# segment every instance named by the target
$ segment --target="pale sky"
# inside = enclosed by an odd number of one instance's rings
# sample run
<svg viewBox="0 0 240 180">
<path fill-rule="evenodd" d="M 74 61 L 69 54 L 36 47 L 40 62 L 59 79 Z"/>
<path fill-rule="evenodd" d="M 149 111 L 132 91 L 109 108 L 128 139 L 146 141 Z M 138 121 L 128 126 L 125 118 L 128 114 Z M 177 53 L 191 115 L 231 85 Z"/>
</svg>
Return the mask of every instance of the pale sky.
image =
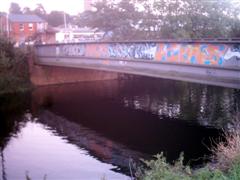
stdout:
<svg viewBox="0 0 240 180">
<path fill-rule="evenodd" d="M 21 8 L 28 7 L 31 9 L 35 9 L 37 3 L 38 4 L 42 4 L 45 9 L 48 13 L 53 10 L 65 11 L 66 12 L 72 15 L 75 15 L 83 11 L 83 9 L 84 1 L 82 0 L 0 0 L 0 12 L 8 12 L 11 2 L 14 2 L 19 4 Z"/>
</svg>

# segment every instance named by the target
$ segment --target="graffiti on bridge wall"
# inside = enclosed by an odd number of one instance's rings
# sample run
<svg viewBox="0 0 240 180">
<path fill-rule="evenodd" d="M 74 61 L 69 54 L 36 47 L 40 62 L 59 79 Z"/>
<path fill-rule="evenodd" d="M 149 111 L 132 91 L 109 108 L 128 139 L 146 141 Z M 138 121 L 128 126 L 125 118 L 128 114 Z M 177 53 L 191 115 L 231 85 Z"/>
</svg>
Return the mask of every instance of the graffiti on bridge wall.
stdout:
<svg viewBox="0 0 240 180">
<path fill-rule="evenodd" d="M 155 59 L 158 61 L 171 62 L 179 63 L 196 64 L 215 65 L 219 65 L 221 66 L 230 61 L 231 61 L 235 62 L 239 60 L 240 56 L 240 51 L 237 50 L 239 45 L 217 44 L 210 44 L 190 43 L 192 44 L 186 43 L 170 43 L 168 44 L 159 44 Z"/>
<path fill-rule="evenodd" d="M 109 44 L 108 49 L 109 55 L 110 57 L 119 58 L 129 58 L 140 59 L 152 59 L 152 61 L 155 57 L 155 55 L 157 48 L 157 44 L 155 43 L 140 43 L 142 44 L 134 43 L 126 44 Z"/>
<path fill-rule="evenodd" d="M 149 60 L 163 62 L 167 62 L 178 63 L 207 65 L 228 66 L 240 66 L 240 44 L 219 44 L 197 43 L 94 43 L 84 44 L 60 45 L 58 55 L 65 56 L 75 56 L 97 58 L 109 58 L 113 59 L 116 58 L 134 60 L 134 59 L 141 60 Z"/>
<path fill-rule="evenodd" d="M 79 44 L 77 45 L 64 45 L 60 46 L 56 49 L 57 55 L 64 56 L 84 56 L 85 54 L 85 44 Z"/>
</svg>

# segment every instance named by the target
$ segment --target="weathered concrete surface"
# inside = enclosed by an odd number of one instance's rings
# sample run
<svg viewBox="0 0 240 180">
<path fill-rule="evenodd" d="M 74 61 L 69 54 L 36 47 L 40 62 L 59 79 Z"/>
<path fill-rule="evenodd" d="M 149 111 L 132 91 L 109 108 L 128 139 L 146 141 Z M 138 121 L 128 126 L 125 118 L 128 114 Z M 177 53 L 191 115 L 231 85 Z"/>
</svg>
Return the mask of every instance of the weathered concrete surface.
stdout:
<svg viewBox="0 0 240 180">
<path fill-rule="evenodd" d="M 33 85 L 37 86 L 50 85 L 54 84 L 71 83 L 87 81 L 108 80 L 112 79 L 116 79 L 119 77 L 119 73 L 100 71 L 96 70 L 82 69 L 71 67 L 73 68 L 65 67 L 44 66 L 38 65 L 36 64 L 33 57 L 30 57 L 29 59 L 30 79 Z"/>
<path fill-rule="evenodd" d="M 236 88 L 240 89 L 240 70 L 233 68 L 225 68 L 211 67 L 204 65 L 190 65 L 171 63 L 165 63 L 146 61 L 141 61 L 133 60 L 135 61 L 127 60 L 122 60 L 100 59 L 74 58 L 69 57 L 55 58 L 43 57 L 45 58 L 40 57 L 37 62 L 40 65 L 54 67 L 60 67 L 58 66 L 73 68 L 71 67 L 79 68 L 83 69 L 83 68 L 102 71 L 116 72 L 120 73 L 140 75 L 154 77 L 192 82 L 227 87 Z"/>
</svg>

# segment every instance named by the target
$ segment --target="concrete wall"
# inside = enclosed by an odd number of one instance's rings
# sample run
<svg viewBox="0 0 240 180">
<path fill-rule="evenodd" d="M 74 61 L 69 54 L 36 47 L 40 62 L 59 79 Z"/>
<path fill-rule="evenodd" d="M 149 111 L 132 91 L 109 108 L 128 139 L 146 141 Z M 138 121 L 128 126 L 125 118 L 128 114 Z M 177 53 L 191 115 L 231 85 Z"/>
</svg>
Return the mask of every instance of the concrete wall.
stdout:
<svg viewBox="0 0 240 180">
<path fill-rule="evenodd" d="M 240 43 L 234 42 L 230 43 L 224 42 L 220 43 L 200 42 L 171 42 L 167 43 L 161 42 L 138 42 L 140 43 L 128 42 L 117 43 L 111 42 L 107 43 L 101 42 L 103 43 L 90 43 L 68 44 L 63 44 L 45 47 L 41 46 L 38 47 L 38 55 L 41 56 L 84 57 L 93 58 L 108 58 L 116 59 L 147 60 L 159 62 L 174 63 L 188 64 L 197 65 L 205 65 L 221 67 L 240 67 Z"/>
<path fill-rule="evenodd" d="M 37 86 L 50 85 L 54 84 L 71 83 L 87 81 L 107 80 L 112 79 L 116 79 L 119 77 L 119 73 L 101 71 L 95 70 L 82 69 L 76 68 L 47 66 L 40 66 L 35 64 L 34 61 L 34 57 L 30 55 L 29 60 L 30 78 L 33 85 Z"/>
</svg>

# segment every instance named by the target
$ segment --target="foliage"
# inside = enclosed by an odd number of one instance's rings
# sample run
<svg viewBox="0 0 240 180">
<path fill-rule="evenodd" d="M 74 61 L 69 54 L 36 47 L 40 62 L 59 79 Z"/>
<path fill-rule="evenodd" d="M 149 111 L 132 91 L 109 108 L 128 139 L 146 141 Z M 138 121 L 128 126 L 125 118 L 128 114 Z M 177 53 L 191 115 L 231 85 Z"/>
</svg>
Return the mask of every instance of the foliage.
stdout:
<svg viewBox="0 0 240 180">
<path fill-rule="evenodd" d="M 198 169 L 193 169 L 187 166 L 183 165 L 183 154 L 181 154 L 179 159 L 172 165 L 166 162 L 166 158 L 164 157 L 162 153 L 155 156 L 156 160 L 144 161 L 148 169 L 139 168 L 136 174 L 137 179 L 150 180 L 156 180 L 161 179 L 168 180 L 178 180 L 182 179 L 187 180 L 231 180 L 239 180 L 240 178 L 240 125 L 238 120 L 234 128 L 229 132 L 225 133 L 225 142 L 221 142 L 217 144 L 215 148 L 211 149 L 214 154 L 214 160 L 202 168 Z"/>
<path fill-rule="evenodd" d="M 183 154 L 181 154 L 179 159 L 172 165 L 166 162 L 166 158 L 162 155 L 164 154 L 162 153 L 155 156 L 156 160 L 145 161 L 146 164 L 148 168 L 149 169 L 144 171 L 140 170 L 139 169 L 136 175 L 138 179 L 149 180 L 158 180 L 162 179 L 167 180 L 183 180 L 181 179 L 188 180 L 202 180 L 224 180 L 227 178 L 222 171 L 218 170 L 210 170 L 209 167 L 205 167 L 197 170 L 196 171 L 192 169 L 188 166 L 184 166 L 183 163 Z"/>
<path fill-rule="evenodd" d="M 199 169 L 191 169 L 190 167 L 186 166 L 183 165 L 183 156 L 181 155 L 179 159 L 174 165 L 170 165 L 170 164 L 166 162 L 166 158 L 164 157 L 162 153 L 155 156 L 156 160 L 145 161 L 145 162 L 147 166 L 147 170 L 139 169 L 137 173 L 136 174 L 136 178 L 140 180 L 162 180 L 160 179 L 167 180 L 220 180 L 239 180 L 240 178 L 240 162 L 233 164 L 227 172 L 224 172 L 218 169 L 212 169 L 211 167 L 207 166 L 204 167 Z"/>
<path fill-rule="evenodd" d="M 16 14 L 22 14 L 21 8 L 20 8 L 19 4 L 12 2 L 10 6 L 9 13 Z"/>
<path fill-rule="evenodd" d="M 115 0 L 109 1 L 104 0 L 94 4 L 95 11 L 88 11 L 81 14 L 78 20 L 79 25 L 83 26 L 87 26 L 92 28 L 96 28 L 100 31 L 109 32 L 113 33 L 113 39 L 139 39 L 174 38 L 213 38 L 234 37 L 239 35 L 240 26 L 239 13 L 240 5 L 236 3 L 234 4 L 228 0 L 209 1 L 189 0 L 176 0 L 172 1 L 166 0 L 156 0 L 152 1 L 144 0 L 123 0 L 119 1 Z"/>
<path fill-rule="evenodd" d="M 12 43 L 5 38 L 4 37 L 0 37 L 0 93 L 12 91 L 10 92 L 13 92 L 18 90 L 22 90 L 28 87 L 29 85 L 28 65 L 27 62 L 27 54 L 22 51 L 22 50 L 14 48 L 13 43 Z"/>
<path fill-rule="evenodd" d="M 124 37 L 129 40 L 129 37 L 134 37 L 138 35 L 136 32 L 136 28 L 135 28 L 138 24 L 139 18 L 141 14 L 136 11 L 136 6 L 131 2 L 133 1 L 123 0 L 116 4 L 105 0 L 101 1 L 103 2 L 97 2 L 94 7 L 98 10 L 96 11 L 87 11 L 80 15 L 79 19 L 78 20 L 78 25 L 82 26 L 86 26 L 90 27 L 94 29 L 96 28 L 100 31 L 104 31 L 106 34 L 110 33 L 114 33 L 114 38 L 116 39 L 120 39 Z"/>
<path fill-rule="evenodd" d="M 62 11 L 51 11 L 46 17 L 47 22 L 52 26 L 56 27 L 57 26 L 63 25 L 64 23 L 64 12 Z M 66 13 L 65 12 L 66 20 L 68 23 L 70 20 L 70 15 L 69 15 Z"/>
<path fill-rule="evenodd" d="M 55 26 L 53 27 L 59 26 L 64 24 L 64 13 L 65 13 L 67 22 L 73 22 L 74 18 L 74 16 L 71 16 L 68 14 L 63 11 L 52 11 L 49 13 L 47 13 L 43 5 L 41 4 L 37 4 L 36 8 L 32 10 L 28 7 L 24 7 L 22 10 L 18 3 L 12 3 L 10 8 L 9 13 L 18 14 L 33 14 L 38 16 L 45 20 L 50 24 L 48 25 Z"/>
<path fill-rule="evenodd" d="M 212 148 L 212 151 L 214 155 L 213 158 L 214 161 L 216 161 L 215 166 L 217 168 L 222 170 L 223 171 L 227 171 L 230 166 L 231 168 L 234 164 L 239 163 L 240 163 L 240 119 L 236 119 L 233 126 L 236 127 L 229 132 L 226 132 L 224 137 L 226 140 L 226 142 L 224 142 L 224 141 L 217 144 L 216 147 Z"/>
</svg>

